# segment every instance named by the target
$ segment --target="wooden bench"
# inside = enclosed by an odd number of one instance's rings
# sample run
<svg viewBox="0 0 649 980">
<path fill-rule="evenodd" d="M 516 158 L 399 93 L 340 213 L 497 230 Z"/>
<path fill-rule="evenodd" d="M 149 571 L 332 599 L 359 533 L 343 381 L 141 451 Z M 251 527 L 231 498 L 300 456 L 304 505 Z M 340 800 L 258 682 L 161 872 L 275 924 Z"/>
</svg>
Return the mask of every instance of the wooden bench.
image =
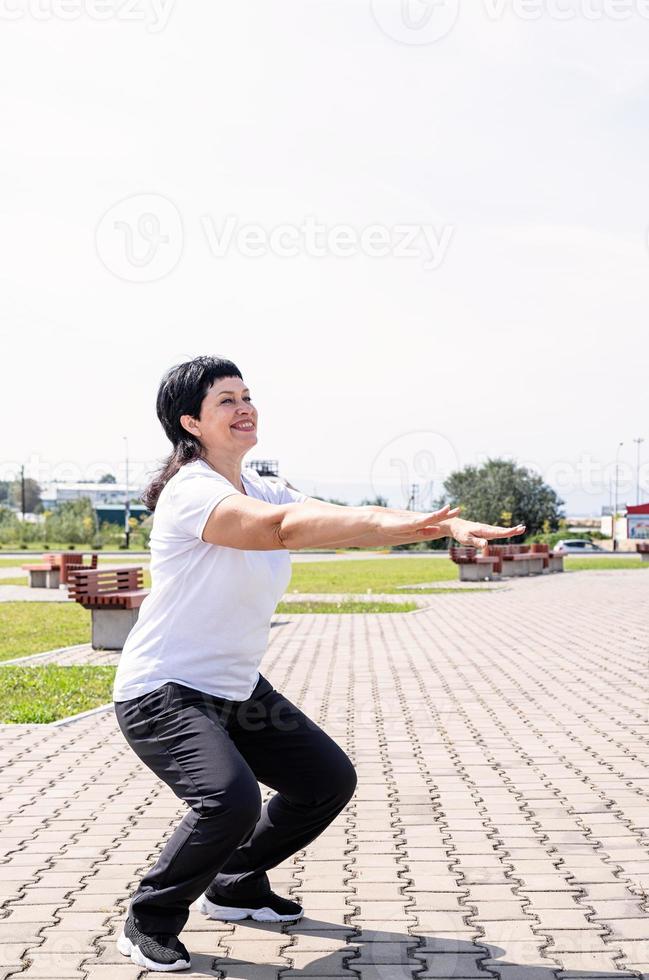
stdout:
<svg viewBox="0 0 649 980">
<path fill-rule="evenodd" d="M 519 575 L 542 574 L 544 570 L 544 558 L 543 554 L 531 552 L 531 545 L 512 545 L 513 553 L 507 557 L 506 562 L 511 562 L 510 570 L 510 574 Z"/>
<path fill-rule="evenodd" d="M 475 547 L 467 546 L 450 546 L 449 553 L 451 560 L 459 566 L 459 581 L 469 581 L 492 580 L 500 577 L 500 562 L 497 557 L 479 554 Z"/>
<path fill-rule="evenodd" d="M 549 555 L 549 547 L 547 544 L 539 543 L 532 543 L 530 547 L 533 554 L 540 554 L 543 558 L 543 571 L 549 571 L 549 564 L 550 560 Z"/>
<path fill-rule="evenodd" d="M 88 563 L 84 563 L 85 555 L 75 552 L 63 552 L 59 553 L 47 553 L 43 554 L 39 563 L 25 564 L 21 569 L 29 571 L 30 577 L 29 586 L 33 588 L 57 588 L 62 584 L 68 584 L 70 570 L 76 568 L 85 568 L 96 569 L 98 561 L 97 553 L 90 554 Z"/>
<path fill-rule="evenodd" d="M 544 559 L 544 566 L 543 571 L 548 573 L 559 572 L 563 572 L 564 568 L 563 561 L 563 555 L 550 551 L 549 545 L 541 543 L 531 543 L 531 552 L 543 555 Z"/>
<path fill-rule="evenodd" d="M 545 562 L 543 554 L 531 552 L 530 545 L 518 544 L 491 544 L 484 550 L 489 554 L 498 555 L 502 562 L 502 574 L 508 576 L 517 576 L 543 573 Z"/>
<path fill-rule="evenodd" d="M 29 571 L 29 588 L 39 588 L 58 589 L 60 582 L 60 575 L 61 571 L 55 555 L 46 554 L 42 556 L 40 563 L 23 564 L 21 569 Z"/>
<path fill-rule="evenodd" d="M 92 623 L 92 649 L 121 650 L 130 631 L 137 621 L 140 607 L 150 591 L 143 588 L 143 570 L 141 566 L 94 569 L 84 568 L 71 568 L 68 592 L 69 597 L 91 611 Z"/>
<path fill-rule="evenodd" d="M 641 556 L 641 562 L 649 562 L 649 540 L 645 541 L 640 541 L 636 542 L 636 550 Z"/>
<path fill-rule="evenodd" d="M 64 552 L 53 556 L 59 560 L 59 565 L 61 572 L 61 584 L 69 584 L 71 570 L 82 568 L 96 569 L 98 562 L 98 556 L 96 552 L 89 555 L 89 562 L 84 561 L 86 555 L 75 552 Z"/>
<path fill-rule="evenodd" d="M 548 545 L 539 543 L 529 544 L 488 544 L 479 555 L 476 547 L 464 546 L 451 546 L 449 553 L 450 558 L 460 566 L 460 580 L 474 580 L 497 578 L 501 576 L 515 576 L 563 571 L 563 556 L 550 551 Z M 491 574 L 486 574 L 479 566 L 492 562 Z"/>
</svg>

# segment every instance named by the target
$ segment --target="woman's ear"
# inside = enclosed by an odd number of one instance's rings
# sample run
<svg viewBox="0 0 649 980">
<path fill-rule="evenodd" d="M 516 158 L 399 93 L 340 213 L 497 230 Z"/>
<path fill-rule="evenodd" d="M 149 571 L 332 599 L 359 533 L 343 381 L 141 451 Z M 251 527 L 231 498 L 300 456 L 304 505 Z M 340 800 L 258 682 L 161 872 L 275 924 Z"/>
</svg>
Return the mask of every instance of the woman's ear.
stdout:
<svg viewBox="0 0 649 980">
<path fill-rule="evenodd" d="M 185 414 L 180 417 L 179 421 L 183 428 L 195 437 L 200 437 L 199 423 L 194 417 L 188 414 Z"/>
</svg>

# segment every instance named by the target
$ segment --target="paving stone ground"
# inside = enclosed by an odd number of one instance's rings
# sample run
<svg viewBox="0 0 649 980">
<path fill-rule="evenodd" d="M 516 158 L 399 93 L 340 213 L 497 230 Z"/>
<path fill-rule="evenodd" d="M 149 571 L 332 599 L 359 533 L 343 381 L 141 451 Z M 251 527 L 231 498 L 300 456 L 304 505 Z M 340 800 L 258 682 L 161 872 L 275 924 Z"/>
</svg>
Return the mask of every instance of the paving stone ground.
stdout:
<svg viewBox="0 0 649 980">
<path fill-rule="evenodd" d="M 646 573 L 625 571 L 564 574 L 516 581 L 511 588 L 480 594 L 439 594 L 412 614 L 282 616 L 283 625 L 272 630 L 262 672 L 340 743 L 355 761 L 360 783 L 351 804 L 317 840 L 269 873 L 275 889 L 305 903 L 306 917 L 294 925 L 210 923 L 193 910 L 182 937 L 192 954 L 193 968 L 179 975 L 269 980 L 347 977 L 374 980 L 429 978 L 532 980 L 649 976 L 649 635 Z M 0 726 L 1 834 L 0 865 L 0 977 L 135 980 L 144 973 L 116 952 L 114 942 L 133 888 L 183 814 L 183 804 L 132 754 L 110 710 L 59 727 L 28 725 Z"/>
</svg>

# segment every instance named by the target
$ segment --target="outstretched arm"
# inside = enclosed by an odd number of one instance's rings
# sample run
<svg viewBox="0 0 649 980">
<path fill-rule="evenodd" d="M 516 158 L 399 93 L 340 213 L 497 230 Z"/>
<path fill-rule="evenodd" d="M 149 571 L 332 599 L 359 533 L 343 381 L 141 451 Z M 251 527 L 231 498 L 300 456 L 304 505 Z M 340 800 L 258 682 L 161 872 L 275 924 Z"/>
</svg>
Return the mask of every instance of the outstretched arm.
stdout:
<svg viewBox="0 0 649 980">
<path fill-rule="evenodd" d="M 301 549 L 307 547 L 327 547 L 340 544 L 350 544 L 361 538 L 364 544 L 381 546 L 440 537 L 439 523 L 457 515 L 458 511 L 447 506 L 431 513 L 397 512 L 382 508 L 351 507 L 308 500 L 276 505 L 233 491 L 214 506 L 203 528 L 201 540 L 211 544 L 247 550 Z"/>
<path fill-rule="evenodd" d="M 526 530 L 524 524 L 509 528 L 468 521 L 456 516 L 439 522 L 425 534 L 428 541 L 444 537 L 451 537 L 463 545 L 483 547 L 491 540 L 520 535 Z M 376 537 L 372 534 L 362 534 L 354 538 L 339 543 L 345 547 L 367 547 L 376 546 Z M 395 516 L 412 517 L 415 512 L 396 508 L 389 508 L 373 505 L 366 505 L 360 509 L 375 512 L 390 513 Z M 410 544 L 422 540 L 421 532 L 416 536 L 405 536 L 398 540 L 394 540 L 391 544 Z M 308 502 L 326 509 L 340 506 L 314 498 L 308 498 Z M 336 541 L 329 544 L 335 545 Z M 327 543 L 320 546 L 326 547 Z"/>
</svg>

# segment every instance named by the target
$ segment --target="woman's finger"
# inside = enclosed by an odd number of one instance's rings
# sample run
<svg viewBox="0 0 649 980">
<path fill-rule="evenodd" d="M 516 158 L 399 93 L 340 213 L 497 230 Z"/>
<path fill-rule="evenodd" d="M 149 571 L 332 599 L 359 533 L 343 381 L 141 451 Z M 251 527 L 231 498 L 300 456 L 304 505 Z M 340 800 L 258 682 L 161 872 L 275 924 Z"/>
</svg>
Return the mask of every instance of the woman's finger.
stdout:
<svg viewBox="0 0 649 980">
<path fill-rule="evenodd" d="M 525 528 L 524 523 L 516 526 L 508 528 L 498 526 L 484 525 L 479 528 L 477 532 L 489 538 L 512 536 L 518 535 L 524 532 Z"/>
<path fill-rule="evenodd" d="M 474 532 L 472 532 L 467 539 L 466 544 L 471 547 L 481 548 L 487 545 L 487 540 L 484 538 L 479 536 Z"/>
<path fill-rule="evenodd" d="M 449 510 L 449 505 L 445 505 L 442 509 L 422 516 L 421 520 L 419 523 L 424 526 L 437 523 L 442 520 L 446 520 L 453 517 L 457 516 L 460 510 L 459 506 Z"/>
<path fill-rule="evenodd" d="M 514 527 L 506 529 L 506 536 L 515 536 L 523 533 L 526 528 L 526 524 L 520 524 Z"/>
</svg>

